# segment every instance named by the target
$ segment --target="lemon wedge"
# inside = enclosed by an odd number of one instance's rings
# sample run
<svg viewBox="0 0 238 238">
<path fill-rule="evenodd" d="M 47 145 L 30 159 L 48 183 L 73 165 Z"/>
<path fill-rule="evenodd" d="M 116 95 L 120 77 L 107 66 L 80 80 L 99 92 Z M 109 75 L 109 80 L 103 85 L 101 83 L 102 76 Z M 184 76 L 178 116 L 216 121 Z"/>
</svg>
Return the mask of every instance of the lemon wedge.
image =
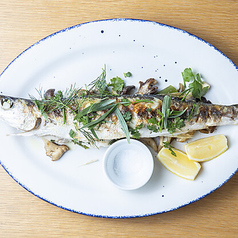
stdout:
<svg viewBox="0 0 238 238">
<path fill-rule="evenodd" d="M 201 162 L 207 161 L 212 159 L 216 157 L 228 149 L 227 140 L 227 138 L 223 135 L 217 135 L 213 136 L 201 139 L 185 144 L 185 150 L 187 154 L 189 159 L 194 161 Z"/>
<path fill-rule="evenodd" d="M 166 168 L 171 172 L 178 176 L 182 177 L 182 178 L 190 180 L 194 180 L 201 168 L 200 164 L 194 161 L 189 160 L 189 159 L 185 153 L 179 150 L 173 148 L 173 150 L 176 154 L 176 156 L 172 155 L 170 150 L 166 148 L 162 148 L 158 154 L 157 157 L 158 159 L 164 166 Z"/>
</svg>

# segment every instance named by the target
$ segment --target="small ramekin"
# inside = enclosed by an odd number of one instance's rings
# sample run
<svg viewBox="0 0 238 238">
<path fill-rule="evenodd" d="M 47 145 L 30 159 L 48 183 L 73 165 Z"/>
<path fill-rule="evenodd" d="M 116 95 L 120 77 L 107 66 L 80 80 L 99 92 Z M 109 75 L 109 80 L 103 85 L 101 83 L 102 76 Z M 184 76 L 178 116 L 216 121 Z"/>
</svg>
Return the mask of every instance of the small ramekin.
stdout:
<svg viewBox="0 0 238 238">
<path fill-rule="evenodd" d="M 129 144 L 125 138 L 116 142 L 109 147 L 105 153 L 103 162 L 104 168 L 105 173 L 109 180 L 117 187 L 121 189 L 128 190 L 138 189 L 144 185 L 148 182 L 153 172 L 154 166 L 154 162 L 153 157 L 148 147 L 141 142 L 137 140 L 131 139 Z"/>
</svg>

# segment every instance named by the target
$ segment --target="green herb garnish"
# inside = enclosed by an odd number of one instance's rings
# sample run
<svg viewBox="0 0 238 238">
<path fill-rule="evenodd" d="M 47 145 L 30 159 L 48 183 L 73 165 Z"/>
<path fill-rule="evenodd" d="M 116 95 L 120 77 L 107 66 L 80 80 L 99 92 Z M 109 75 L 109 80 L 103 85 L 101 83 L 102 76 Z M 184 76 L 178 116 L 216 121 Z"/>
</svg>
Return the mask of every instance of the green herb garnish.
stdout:
<svg viewBox="0 0 238 238">
<path fill-rule="evenodd" d="M 158 92 L 158 94 L 162 94 L 160 95 L 165 94 L 177 93 L 177 92 L 176 88 L 171 85 L 169 85 L 169 86 Z"/>
<path fill-rule="evenodd" d="M 164 147 L 170 150 L 172 155 L 176 157 L 177 157 L 177 156 L 173 149 L 171 145 L 168 141 L 167 139 L 167 142 L 162 142 L 164 143 Z"/>
<path fill-rule="evenodd" d="M 147 120 L 148 122 L 153 124 L 157 124 L 157 122 L 156 118 L 151 118 Z"/>
<path fill-rule="evenodd" d="M 121 104 L 127 107 L 128 106 L 132 103 L 126 98 L 125 99 L 121 99 L 120 105 Z"/>
<path fill-rule="evenodd" d="M 63 122 L 65 125 L 66 119 L 66 111 L 67 109 L 71 110 L 71 112 L 75 113 L 73 109 L 70 107 L 74 101 L 78 96 L 78 94 L 79 90 L 75 88 L 75 85 L 71 85 L 71 87 L 64 92 L 60 91 L 57 91 L 56 94 L 51 97 L 47 98 L 44 98 L 41 91 L 37 91 L 40 95 L 41 99 L 39 100 L 31 96 L 30 95 L 31 98 L 35 103 L 37 107 L 43 116 L 48 120 L 47 113 L 49 113 L 55 111 L 61 111 L 63 116 Z"/>
<path fill-rule="evenodd" d="M 115 99 L 109 99 L 105 98 L 100 101 L 100 102 L 92 104 L 89 106 L 80 111 L 78 111 L 80 112 L 76 115 L 75 120 L 79 120 L 82 117 L 88 114 L 93 112 L 102 111 L 108 109 L 110 109 L 115 101 Z"/>
<path fill-rule="evenodd" d="M 138 139 L 140 138 L 140 135 L 139 130 L 143 127 L 143 123 L 141 123 L 141 124 L 137 126 L 134 128 L 128 127 L 130 128 L 128 128 L 133 138 Z"/>
<path fill-rule="evenodd" d="M 130 72 L 126 72 L 128 73 L 124 73 L 124 76 L 125 78 L 133 76 L 132 75 L 132 73 Z"/>
<path fill-rule="evenodd" d="M 108 89 L 107 90 L 106 75 L 106 67 L 104 66 L 103 70 L 102 68 L 102 72 L 101 74 L 98 78 L 93 81 L 88 85 L 91 88 L 87 91 L 92 92 L 93 90 L 97 90 L 96 91 L 99 95 L 103 96 Z"/>
<path fill-rule="evenodd" d="M 115 113 L 121 125 L 123 132 L 124 132 L 127 139 L 128 143 L 130 143 L 130 136 L 128 127 L 126 122 L 123 116 L 118 108 L 116 108 Z"/>
<path fill-rule="evenodd" d="M 75 132 L 71 129 L 69 133 L 70 137 L 73 138 L 76 136 L 76 132 Z"/>
<path fill-rule="evenodd" d="M 132 119 L 132 115 L 130 111 L 125 111 L 127 112 L 123 113 L 123 118 L 124 116 L 125 121 L 130 121 Z"/>
<path fill-rule="evenodd" d="M 115 78 L 110 79 L 110 83 L 106 86 L 110 87 L 111 86 L 113 91 L 117 93 L 120 93 L 122 90 L 124 86 L 124 79 L 123 81 L 120 77 L 116 76 L 118 77 L 113 77 Z"/>
<path fill-rule="evenodd" d="M 147 126 L 148 129 L 153 131 L 154 132 L 158 132 L 158 131 L 162 132 L 163 129 L 167 129 L 169 133 L 173 134 L 176 130 L 176 129 L 180 129 L 185 125 L 183 119 L 179 118 L 186 112 L 187 108 L 182 111 L 174 111 L 170 109 L 171 101 L 171 97 L 167 95 L 166 95 L 163 100 L 162 106 L 162 110 L 157 109 L 157 113 L 161 116 L 161 118 L 158 122 L 156 118 L 151 118 L 147 120 L 148 122 L 152 124 Z"/>
<path fill-rule="evenodd" d="M 193 73 L 192 69 L 190 68 L 186 68 L 182 73 L 182 74 L 184 85 L 185 90 L 181 93 L 181 97 L 182 96 L 184 95 L 183 99 L 185 99 L 187 95 L 191 92 L 192 96 L 196 99 L 196 98 L 201 100 L 201 97 L 205 95 L 207 92 L 209 88 L 207 85 L 207 87 L 203 87 L 204 82 L 202 80 L 200 74 L 196 73 L 198 74 Z M 188 87 L 187 85 L 188 83 Z"/>
<path fill-rule="evenodd" d="M 71 129 L 69 133 L 69 134 L 72 139 L 72 141 L 73 143 L 78 145 L 84 148 L 84 149 L 88 149 L 89 147 L 83 144 L 83 142 L 78 140 L 75 138 L 74 137 L 76 136 L 76 132 Z"/>
<path fill-rule="evenodd" d="M 180 129 L 185 126 L 184 120 L 179 117 L 175 118 L 173 121 L 169 120 L 168 123 L 168 131 L 171 135 L 172 134 L 177 131 L 176 130 L 176 129 Z"/>
<path fill-rule="evenodd" d="M 117 107 L 117 105 L 113 105 L 109 110 L 102 115 L 102 116 L 95 120 L 93 120 L 87 124 L 82 127 L 81 129 L 88 128 L 92 128 L 104 120 L 105 120 L 105 118 L 115 111 Z"/>
<path fill-rule="evenodd" d="M 147 128 L 152 131 L 156 133 L 160 130 L 159 129 L 158 126 L 154 125 L 148 125 Z"/>
</svg>

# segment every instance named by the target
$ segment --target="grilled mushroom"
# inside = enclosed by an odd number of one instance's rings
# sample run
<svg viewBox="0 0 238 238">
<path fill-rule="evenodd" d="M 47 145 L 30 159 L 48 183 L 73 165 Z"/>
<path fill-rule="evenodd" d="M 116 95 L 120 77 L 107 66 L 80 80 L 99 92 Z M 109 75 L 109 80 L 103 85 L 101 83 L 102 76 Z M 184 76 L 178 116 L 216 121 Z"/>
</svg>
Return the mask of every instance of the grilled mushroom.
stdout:
<svg viewBox="0 0 238 238">
<path fill-rule="evenodd" d="M 121 95 L 126 95 L 130 94 L 131 90 L 135 89 L 135 86 L 134 85 L 130 85 L 125 87 L 124 87 L 122 91 L 121 90 Z"/>
<path fill-rule="evenodd" d="M 140 84 L 137 94 L 143 94 L 141 95 L 148 94 L 155 94 L 157 92 L 158 88 L 158 87 L 154 85 L 158 82 L 153 78 L 150 78 L 145 81 L 147 82 L 141 82 L 140 80 L 139 84 Z"/>
<path fill-rule="evenodd" d="M 65 145 L 58 145 L 53 142 L 49 141 L 50 140 L 43 139 L 44 143 L 44 147 L 46 151 L 46 155 L 50 157 L 52 160 L 53 161 L 59 160 L 63 155 L 63 154 L 69 150 L 69 147 Z"/>
</svg>

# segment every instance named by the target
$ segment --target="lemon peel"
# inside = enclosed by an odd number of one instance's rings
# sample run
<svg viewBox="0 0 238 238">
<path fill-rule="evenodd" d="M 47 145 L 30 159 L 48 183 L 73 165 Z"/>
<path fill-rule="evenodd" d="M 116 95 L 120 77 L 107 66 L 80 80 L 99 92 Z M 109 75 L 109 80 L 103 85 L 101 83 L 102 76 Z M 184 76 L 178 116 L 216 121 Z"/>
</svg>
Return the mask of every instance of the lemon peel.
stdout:
<svg viewBox="0 0 238 238">
<path fill-rule="evenodd" d="M 176 154 L 176 156 L 172 155 L 170 150 L 166 148 L 162 148 L 158 154 L 157 155 L 158 160 L 163 164 L 163 166 L 171 172 L 178 176 L 188 180 L 194 180 L 196 177 L 201 168 L 201 165 L 197 162 L 189 160 L 188 156 L 183 152 L 177 149 L 172 148 Z"/>
<path fill-rule="evenodd" d="M 220 134 L 218 135 L 217 135 L 201 139 L 185 144 L 185 150 L 189 159 L 195 161 L 199 162 L 203 162 L 208 161 L 215 158 L 224 152 L 228 149 L 227 140 L 227 139 L 224 135 Z"/>
</svg>

